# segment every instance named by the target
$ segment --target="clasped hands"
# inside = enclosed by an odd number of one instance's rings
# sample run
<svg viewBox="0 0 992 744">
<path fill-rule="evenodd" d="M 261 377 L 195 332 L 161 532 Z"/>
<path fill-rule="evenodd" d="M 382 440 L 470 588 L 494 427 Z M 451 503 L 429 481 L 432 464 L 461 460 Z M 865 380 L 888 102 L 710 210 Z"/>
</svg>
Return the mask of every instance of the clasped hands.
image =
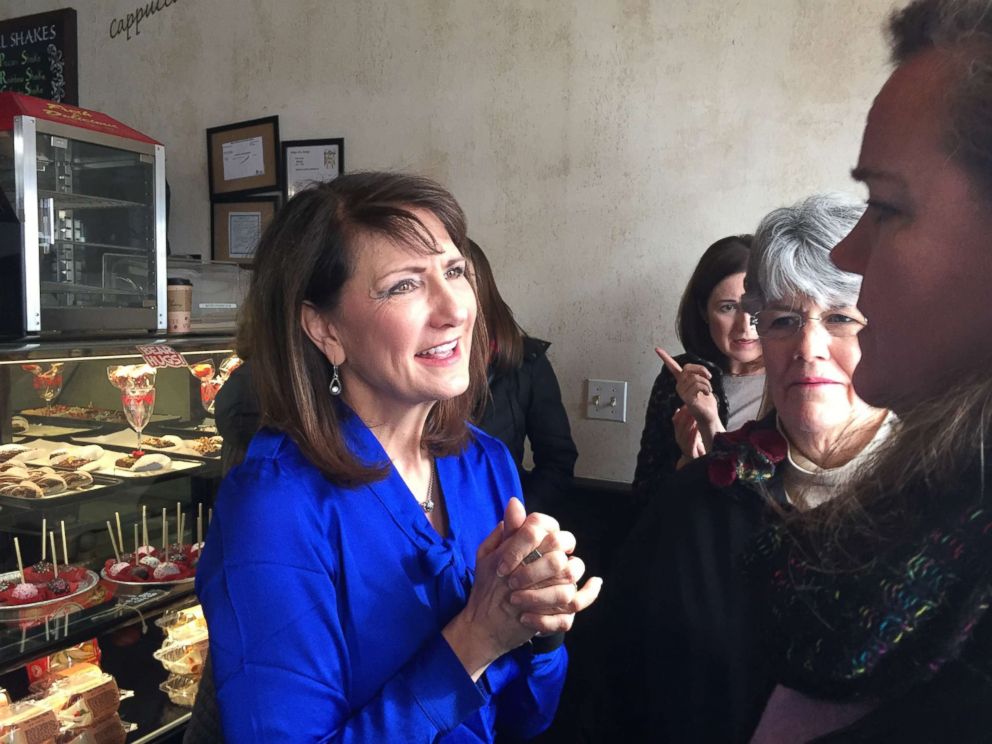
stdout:
<svg viewBox="0 0 992 744">
<path fill-rule="evenodd" d="M 603 581 L 597 577 L 589 578 L 581 588 L 577 586 L 585 571 L 584 561 L 572 554 L 576 545 L 574 534 L 560 529 L 556 520 L 539 512 L 527 515 L 521 502 L 513 497 L 507 505 L 503 519 L 478 548 L 475 581 L 465 608 L 445 627 L 443 634 L 473 679 L 477 679 L 489 664 L 507 652 L 525 643 L 536 634 L 551 634 L 571 629 L 575 614 L 592 605 L 600 591 Z M 541 554 L 535 560 L 529 558 L 536 550 Z"/>
</svg>

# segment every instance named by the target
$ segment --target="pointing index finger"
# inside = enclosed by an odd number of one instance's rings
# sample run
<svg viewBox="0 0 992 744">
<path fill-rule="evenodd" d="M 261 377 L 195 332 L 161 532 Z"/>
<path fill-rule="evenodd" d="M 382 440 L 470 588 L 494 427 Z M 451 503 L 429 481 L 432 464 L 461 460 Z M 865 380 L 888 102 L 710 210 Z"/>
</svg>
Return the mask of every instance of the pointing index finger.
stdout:
<svg viewBox="0 0 992 744">
<path fill-rule="evenodd" d="M 664 364 L 672 374 L 676 376 L 681 375 L 683 370 L 676 360 L 663 349 L 659 347 L 655 347 L 655 352 L 663 362 Z"/>
</svg>

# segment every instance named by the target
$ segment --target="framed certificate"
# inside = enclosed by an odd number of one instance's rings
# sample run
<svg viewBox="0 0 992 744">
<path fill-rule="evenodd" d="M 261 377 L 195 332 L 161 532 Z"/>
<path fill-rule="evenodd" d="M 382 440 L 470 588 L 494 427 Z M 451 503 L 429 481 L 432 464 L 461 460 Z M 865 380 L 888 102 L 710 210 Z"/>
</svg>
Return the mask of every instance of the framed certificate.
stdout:
<svg viewBox="0 0 992 744">
<path fill-rule="evenodd" d="M 253 261 L 255 249 L 262 234 L 274 217 L 278 204 L 279 196 L 272 196 L 226 202 L 214 202 L 212 212 L 212 258 L 216 261 L 228 261 L 249 264 Z"/>
<path fill-rule="evenodd" d="M 209 183 L 211 200 L 234 198 L 260 192 L 277 190 L 279 186 L 278 150 L 279 146 L 278 116 L 274 116 L 207 129 Z"/>
<path fill-rule="evenodd" d="M 332 180 L 344 172 L 344 138 L 287 141 L 282 143 L 283 185 L 283 192 L 287 201 L 300 191 L 313 184 Z"/>
</svg>

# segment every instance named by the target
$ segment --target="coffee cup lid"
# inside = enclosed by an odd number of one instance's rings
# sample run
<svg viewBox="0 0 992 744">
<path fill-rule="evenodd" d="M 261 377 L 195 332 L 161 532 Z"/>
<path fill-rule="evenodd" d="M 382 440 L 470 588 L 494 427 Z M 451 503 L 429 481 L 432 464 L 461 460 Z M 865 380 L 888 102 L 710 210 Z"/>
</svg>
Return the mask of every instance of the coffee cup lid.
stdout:
<svg viewBox="0 0 992 744">
<path fill-rule="evenodd" d="M 192 286 L 191 280 L 184 278 L 172 277 L 167 278 L 167 285 Z"/>
</svg>

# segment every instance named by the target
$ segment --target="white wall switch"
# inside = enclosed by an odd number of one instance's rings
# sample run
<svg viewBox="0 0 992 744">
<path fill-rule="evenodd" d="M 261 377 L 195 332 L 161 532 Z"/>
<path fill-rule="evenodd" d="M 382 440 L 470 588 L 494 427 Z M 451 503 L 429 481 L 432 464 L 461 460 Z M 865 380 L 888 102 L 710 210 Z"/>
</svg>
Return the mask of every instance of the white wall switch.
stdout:
<svg viewBox="0 0 992 744">
<path fill-rule="evenodd" d="M 587 383 L 586 406 L 586 417 L 590 419 L 600 419 L 626 423 L 627 381 L 621 381 L 588 379 Z"/>
</svg>

